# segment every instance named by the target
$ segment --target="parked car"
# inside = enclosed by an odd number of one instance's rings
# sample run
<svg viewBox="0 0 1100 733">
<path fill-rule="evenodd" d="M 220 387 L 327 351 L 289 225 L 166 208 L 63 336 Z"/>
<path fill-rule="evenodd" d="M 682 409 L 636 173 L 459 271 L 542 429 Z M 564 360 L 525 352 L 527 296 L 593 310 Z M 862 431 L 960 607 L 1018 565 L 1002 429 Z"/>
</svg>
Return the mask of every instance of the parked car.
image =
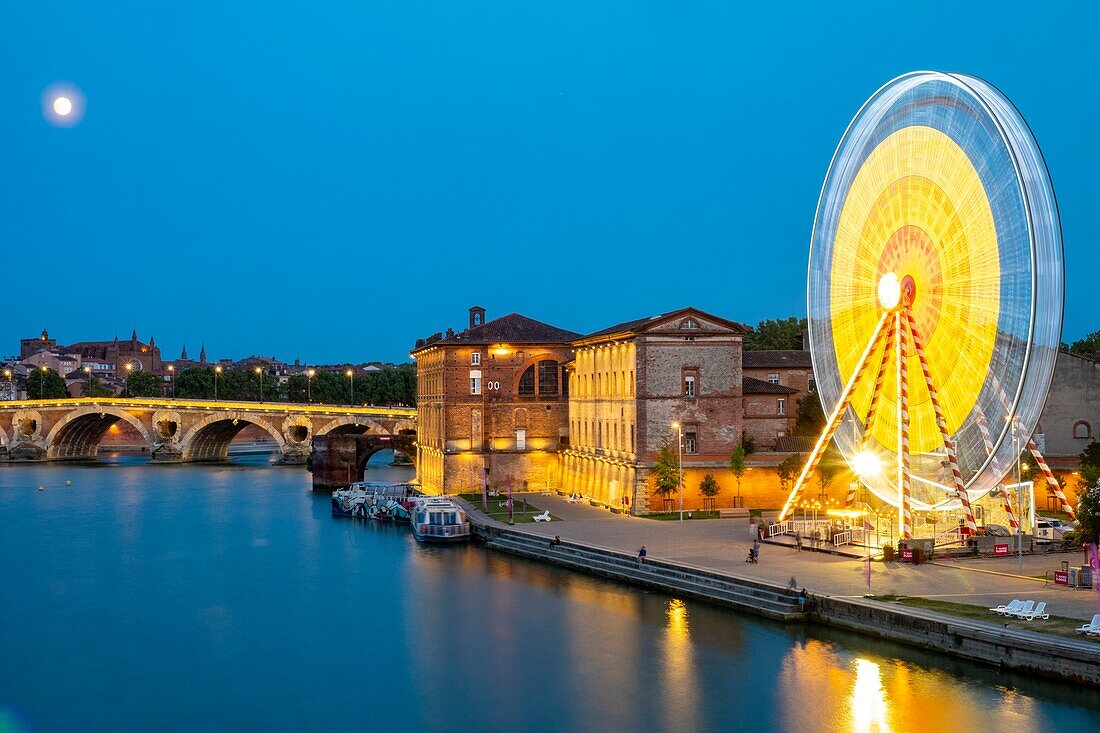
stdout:
<svg viewBox="0 0 1100 733">
<path fill-rule="evenodd" d="M 1036 542 L 1040 544 L 1047 544 L 1062 540 L 1064 534 L 1072 531 L 1076 528 L 1074 524 L 1065 522 L 1059 519 L 1041 517 L 1037 517 L 1037 523 Z"/>
</svg>

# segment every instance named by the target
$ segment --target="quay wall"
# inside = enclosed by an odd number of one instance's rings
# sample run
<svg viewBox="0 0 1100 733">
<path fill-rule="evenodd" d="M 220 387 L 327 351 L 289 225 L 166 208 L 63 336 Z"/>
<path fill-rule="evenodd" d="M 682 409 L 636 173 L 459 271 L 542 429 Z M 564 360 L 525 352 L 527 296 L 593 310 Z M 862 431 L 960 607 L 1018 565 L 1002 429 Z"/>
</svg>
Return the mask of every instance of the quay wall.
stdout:
<svg viewBox="0 0 1100 733">
<path fill-rule="evenodd" d="M 1085 640 L 1077 641 L 1047 634 L 1002 628 L 994 625 L 911 608 L 888 606 L 878 602 L 826 597 L 815 597 L 810 620 L 863 634 L 910 645 L 948 653 L 953 656 L 1020 671 L 1067 678 L 1094 685 L 1100 685 L 1100 645 Z"/>
<path fill-rule="evenodd" d="M 732 604 L 739 610 L 782 621 L 825 624 L 865 635 L 945 653 L 984 664 L 1100 685 L 1100 646 L 1088 640 L 1077 640 L 1015 629 L 1002 629 L 996 625 L 908 607 L 890 606 L 868 600 L 811 595 L 806 613 L 777 613 L 764 601 Z M 547 552 L 514 551 L 493 540 L 507 536 L 531 537 L 524 533 L 473 519 L 474 536 L 488 543 L 490 548 L 519 554 L 525 557 L 639 585 L 654 587 L 652 580 L 625 572 L 609 573 L 599 560 L 602 555 L 611 560 L 622 558 L 621 552 L 573 541 L 568 544 L 585 549 L 593 558 L 587 562 L 583 556 L 570 557 L 567 562 Z M 773 588 L 767 584 L 705 569 L 662 560 L 650 560 L 647 566 L 666 570 L 658 588 L 666 592 L 677 592 L 721 605 L 732 605 L 719 593 L 710 593 L 696 581 L 710 579 L 741 585 L 747 590 Z"/>
</svg>

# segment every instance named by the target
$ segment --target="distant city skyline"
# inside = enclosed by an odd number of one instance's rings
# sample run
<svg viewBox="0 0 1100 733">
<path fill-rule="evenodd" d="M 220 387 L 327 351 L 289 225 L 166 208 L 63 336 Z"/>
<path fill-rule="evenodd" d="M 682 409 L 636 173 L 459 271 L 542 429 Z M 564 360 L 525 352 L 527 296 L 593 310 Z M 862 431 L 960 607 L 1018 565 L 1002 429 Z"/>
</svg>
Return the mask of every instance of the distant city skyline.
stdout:
<svg viewBox="0 0 1100 733">
<path fill-rule="evenodd" d="M 59 1 L 45 6 L 14 5 L 0 31 L 0 136 L 8 142 L 0 184 L 8 307 L 0 340 L 9 344 L 44 327 L 65 338 L 122 331 L 156 335 L 169 356 L 205 343 L 209 356 L 260 354 L 324 363 L 358 358 L 405 362 L 417 338 L 464 325 L 467 307 L 483 305 L 491 319 L 514 311 L 578 333 L 689 304 L 744 324 L 805 313 L 805 280 L 810 232 L 820 187 L 836 144 L 861 104 L 888 79 L 917 68 L 961 71 L 987 78 L 1017 104 L 1045 154 L 1061 209 L 1067 269 L 1065 342 L 1100 328 L 1091 307 L 1092 284 L 1100 278 L 1091 216 L 1097 196 L 1100 150 L 1088 143 L 1100 104 L 1089 83 L 1096 64 L 1091 30 L 1100 25 L 1100 10 L 1091 5 L 1058 11 L 1023 3 L 740 7 L 575 3 L 483 9 L 437 2 L 275 10 L 261 3 L 130 6 Z"/>
</svg>

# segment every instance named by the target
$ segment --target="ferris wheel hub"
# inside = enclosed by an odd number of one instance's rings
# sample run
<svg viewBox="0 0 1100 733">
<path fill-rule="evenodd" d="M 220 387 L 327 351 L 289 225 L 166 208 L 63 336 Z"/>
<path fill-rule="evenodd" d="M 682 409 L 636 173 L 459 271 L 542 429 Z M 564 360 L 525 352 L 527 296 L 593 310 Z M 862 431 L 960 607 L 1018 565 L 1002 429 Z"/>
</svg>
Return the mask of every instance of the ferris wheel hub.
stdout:
<svg viewBox="0 0 1100 733">
<path fill-rule="evenodd" d="M 883 308 L 889 311 L 895 310 L 900 303 L 902 286 L 901 282 L 895 273 L 888 272 L 880 278 L 877 290 L 879 301 Z"/>
</svg>

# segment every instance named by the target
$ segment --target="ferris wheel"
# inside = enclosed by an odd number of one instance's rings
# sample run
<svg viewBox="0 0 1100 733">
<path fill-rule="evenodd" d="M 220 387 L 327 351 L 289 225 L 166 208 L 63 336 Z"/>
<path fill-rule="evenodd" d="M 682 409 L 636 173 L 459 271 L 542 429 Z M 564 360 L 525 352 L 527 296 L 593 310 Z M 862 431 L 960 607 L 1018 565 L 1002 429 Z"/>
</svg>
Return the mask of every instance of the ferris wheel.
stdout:
<svg viewBox="0 0 1100 733">
<path fill-rule="evenodd" d="M 1055 197 L 1042 155 L 1026 123 L 1008 99 L 988 83 L 969 75 L 914 71 L 888 82 L 862 106 L 840 141 L 823 185 L 812 236 L 808 280 L 808 321 L 815 380 L 828 419 L 780 515 L 788 518 L 831 439 L 871 492 L 898 509 L 899 537 L 912 536 L 912 511 L 962 510 L 968 532 L 976 530 L 972 503 L 991 493 L 1002 499 L 1011 522 L 1016 523 L 1010 492 L 1001 484 L 1023 447 L 1029 447 L 1066 513 L 1074 513 L 1031 439 L 1044 405 L 1060 343 L 1063 301 L 1062 241 Z"/>
</svg>

